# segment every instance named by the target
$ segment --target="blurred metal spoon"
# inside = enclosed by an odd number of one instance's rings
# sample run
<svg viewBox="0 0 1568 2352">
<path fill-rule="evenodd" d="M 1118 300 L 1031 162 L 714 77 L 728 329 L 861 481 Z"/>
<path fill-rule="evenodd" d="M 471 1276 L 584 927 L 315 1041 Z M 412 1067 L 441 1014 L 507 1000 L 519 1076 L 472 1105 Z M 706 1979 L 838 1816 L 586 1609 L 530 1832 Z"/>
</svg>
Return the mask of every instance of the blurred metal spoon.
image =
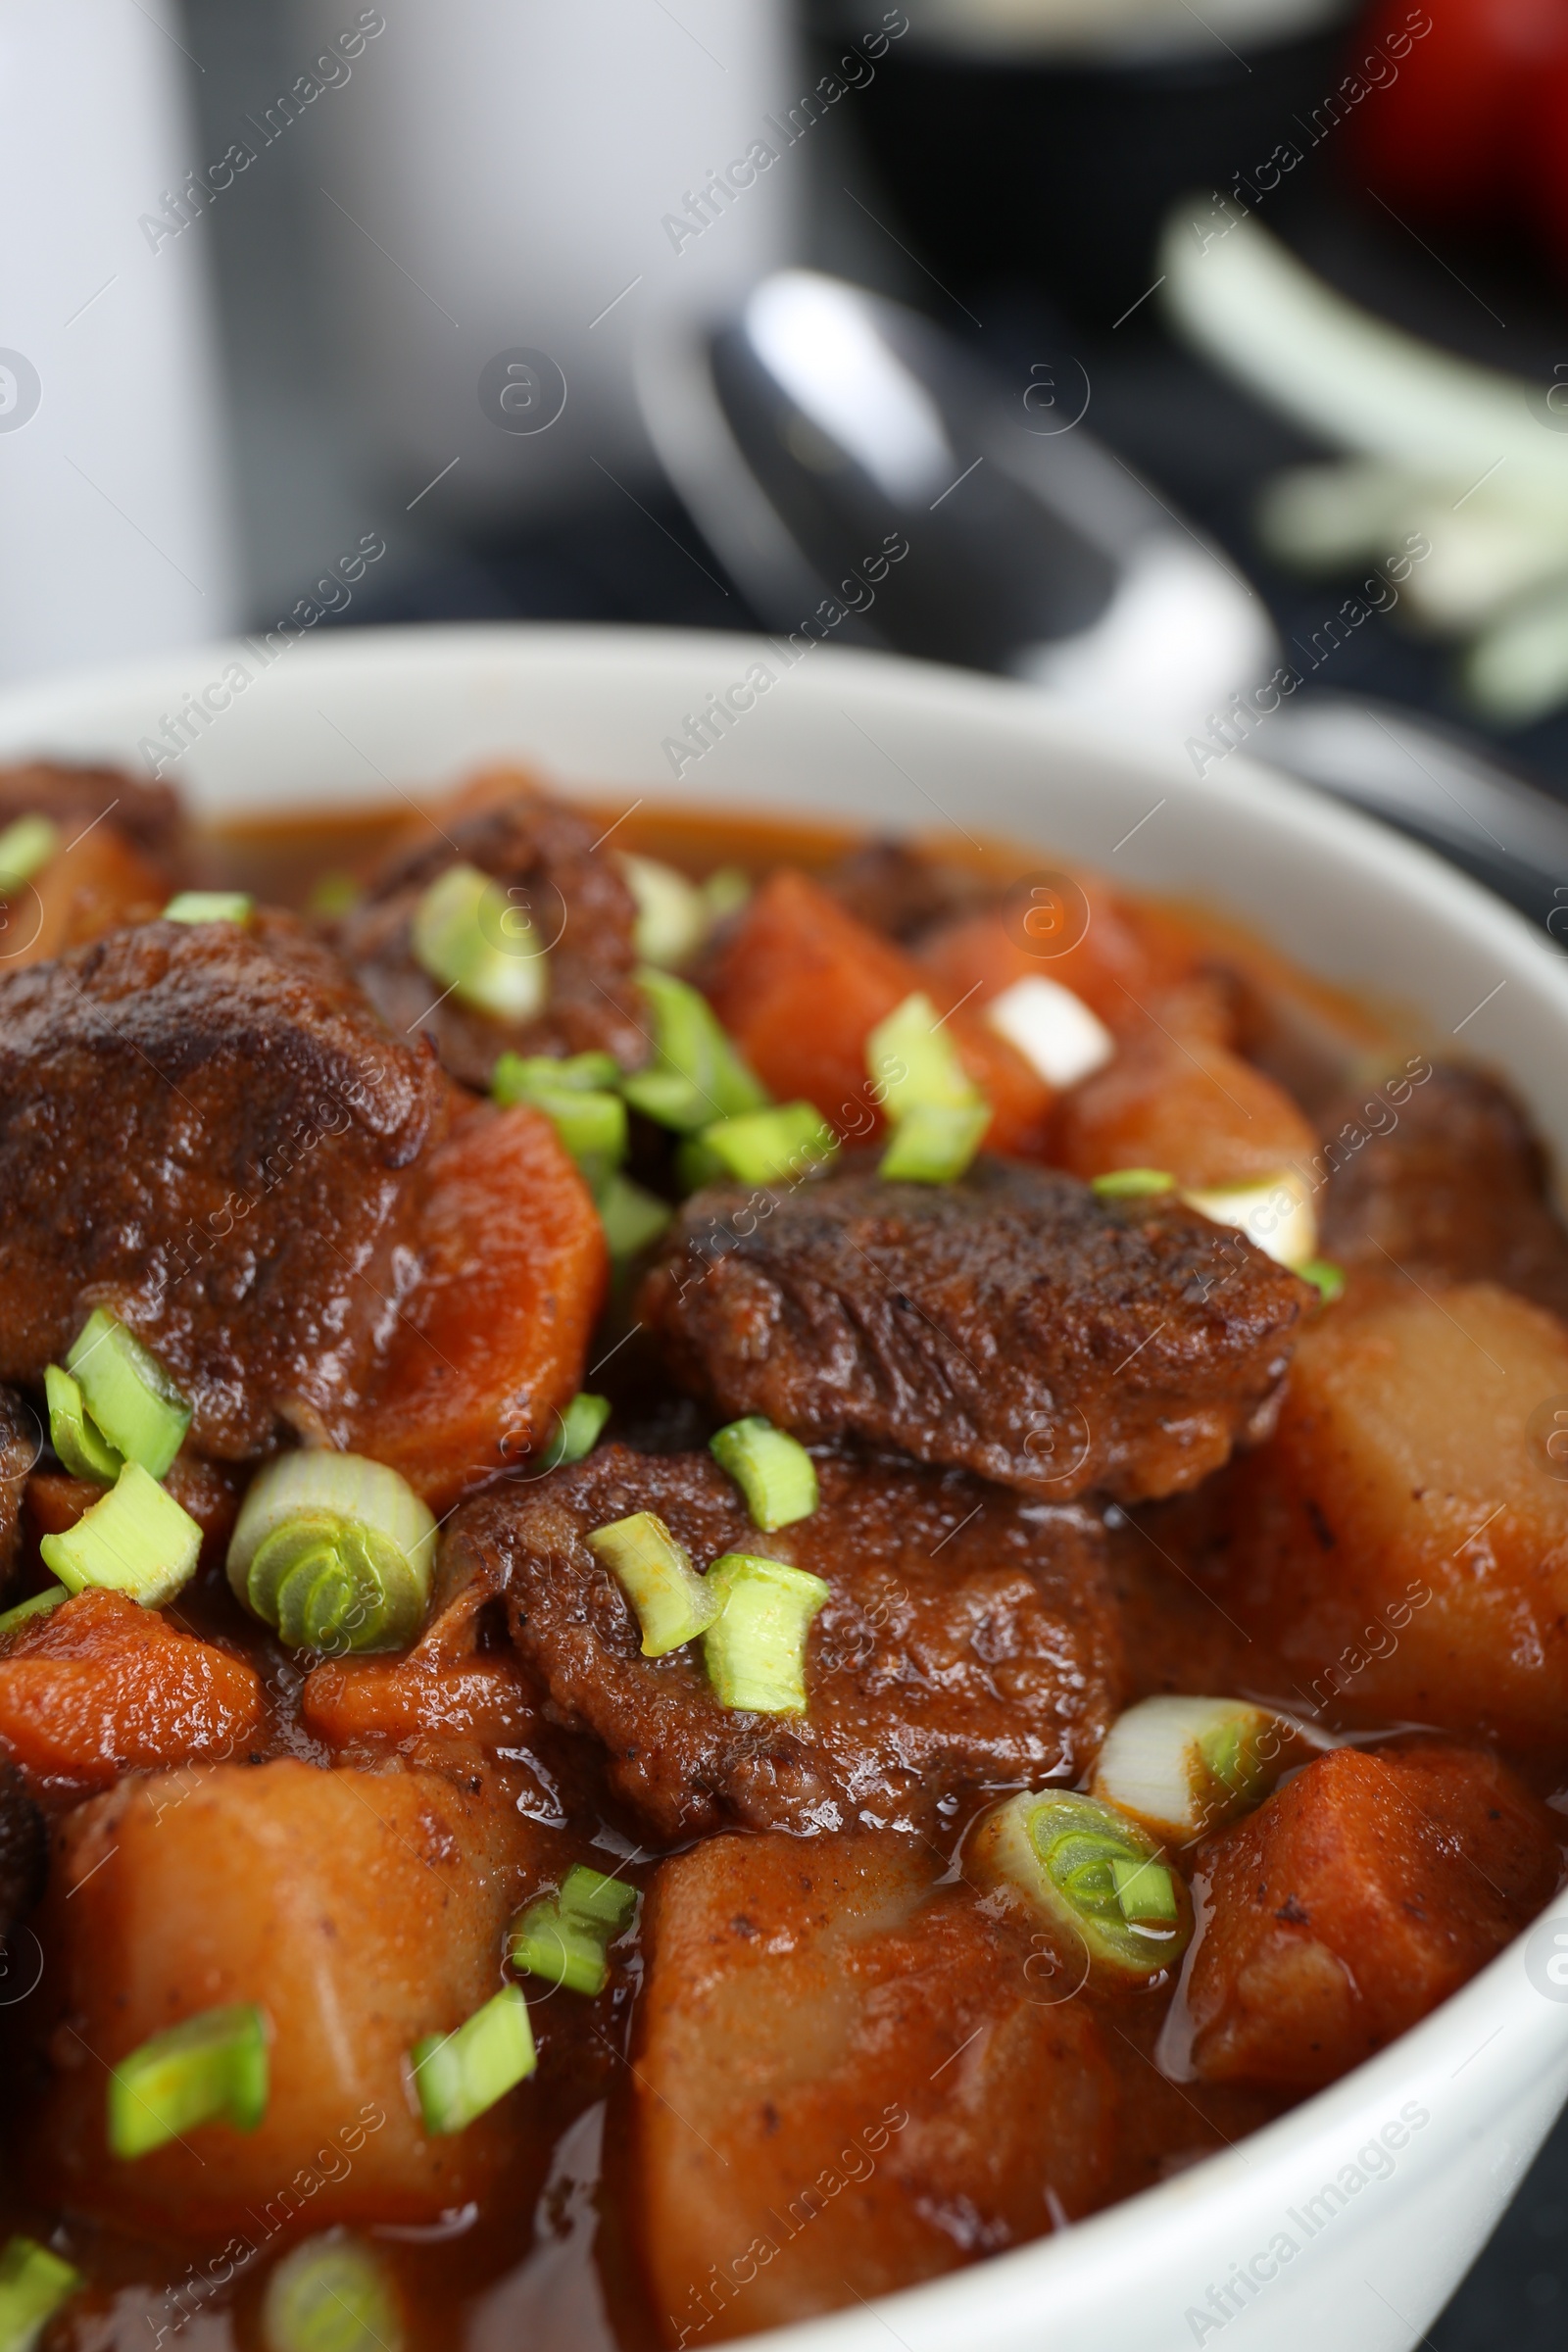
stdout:
<svg viewBox="0 0 1568 2352">
<path fill-rule="evenodd" d="M 1263 601 L 1223 557 L 1084 429 L 1026 432 L 968 355 L 919 316 L 835 278 L 790 270 L 762 281 L 733 317 L 666 329 L 638 352 L 638 391 L 646 424 L 665 469 L 714 551 L 771 624 L 1017 676 L 1162 739 L 1207 732 L 1210 716 L 1261 682 L 1281 658 Z M 1347 697 L 1307 694 L 1279 706 L 1248 752 L 1354 804 L 1436 849 L 1541 923 L 1568 905 L 1568 811 L 1485 754 L 1397 708 Z"/>
</svg>

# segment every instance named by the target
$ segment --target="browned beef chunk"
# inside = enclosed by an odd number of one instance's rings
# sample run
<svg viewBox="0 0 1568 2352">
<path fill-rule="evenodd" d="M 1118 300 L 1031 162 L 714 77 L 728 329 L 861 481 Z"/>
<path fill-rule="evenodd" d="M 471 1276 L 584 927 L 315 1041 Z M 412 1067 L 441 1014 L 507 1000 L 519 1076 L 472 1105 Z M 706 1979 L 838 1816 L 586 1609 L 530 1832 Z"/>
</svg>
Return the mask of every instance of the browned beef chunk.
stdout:
<svg viewBox="0 0 1568 2352">
<path fill-rule="evenodd" d="M 913 941 L 936 924 L 973 911 L 996 894 L 983 879 L 933 858 L 899 840 L 876 840 L 848 855 L 821 877 L 826 889 L 859 921 L 902 942 Z"/>
<path fill-rule="evenodd" d="M 36 1465 L 41 1449 L 41 1421 L 31 1407 L 12 1391 L 0 1388 L 0 1594 L 4 1594 L 16 1565 L 20 1542 L 22 1501 L 28 1475 Z"/>
<path fill-rule="evenodd" d="M 42 1895 L 47 1868 L 48 1840 L 43 1817 L 29 1795 L 23 1775 L 11 1761 L 0 1758 L 0 1939 L 32 1909 Z M 18 1964 L 11 1962 L 0 1973 L 0 2001 L 19 1998 L 24 1986 L 15 1982 Z"/>
<path fill-rule="evenodd" d="M 534 1485 L 502 1488 L 465 1507 L 453 1525 L 447 1564 L 505 1589 L 514 1637 L 557 1722 L 593 1734 L 610 1753 L 612 1783 L 662 1838 L 708 1831 L 725 1821 L 816 1833 L 856 1820 L 919 1820 L 946 1791 L 977 1783 L 1073 1779 L 1097 1750 L 1120 1696 L 1119 1635 L 1098 1522 L 1075 1509 L 1026 1504 L 961 1476 L 825 1456 L 819 1463 L 821 1505 L 811 1517 L 764 1537 L 752 1524 L 732 1484 L 706 1454 L 653 1457 L 612 1445 Z M 618 1585 L 585 1545 L 588 1532 L 643 1509 L 662 1516 L 701 1568 L 730 1549 L 777 1556 L 822 1577 L 833 1589 L 808 1637 L 806 1716 L 766 1717 L 724 1709 L 710 1690 L 698 1643 L 654 1660 L 641 1656 L 639 1627 Z"/>
<path fill-rule="evenodd" d="M 37 761 L 0 768 L 0 829 L 27 814 L 47 815 L 71 838 L 89 826 L 107 822 L 147 858 L 164 867 L 172 883 L 179 879 L 184 867 L 183 813 L 172 787 L 137 777 L 117 769 Z"/>
<path fill-rule="evenodd" d="M 434 1039 L 444 1067 L 469 1085 L 485 1090 L 501 1052 L 571 1054 L 607 1050 L 625 1067 L 639 1066 L 649 1054 L 646 1014 L 633 976 L 634 903 L 611 849 L 595 848 L 604 827 L 514 775 L 480 780 L 417 836 L 392 853 L 365 900 L 344 919 L 337 934 L 341 951 L 372 1000 L 399 1036 L 420 1027 Z M 506 1025 L 446 996 L 414 959 L 410 933 L 419 898 L 444 870 L 461 859 L 497 879 L 523 911 L 548 947 L 549 1001 L 539 1017 L 523 1025 Z"/>
<path fill-rule="evenodd" d="M 1459 1282 L 1490 1280 L 1568 1316 L 1568 1238 L 1549 1205 L 1547 1159 L 1521 1107 L 1498 1081 L 1474 1069 L 1437 1064 L 1426 1081 L 1366 1090 L 1344 1098 L 1324 1123 L 1324 1153 L 1333 1172 L 1322 1196 L 1321 1247 L 1339 1262 L 1392 1275 L 1402 1267 L 1424 1280 L 1435 1274 Z"/>
<path fill-rule="evenodd" d="M 662 1339 L 678 1377 L 728 1415 L 760 1412 L 808 1441 L 857 1437 L 1062 1501 L 1096 1486 L 1125 1501 L 1190 1488 L 1271 1424 L 1306 1288 L 1238 1235 L 1165 1200 L 1103 1200 L 1073 1177 L 1038 1166 L 983 1157 L 957 1185 L 886 1184 L 862 1157 L 820 1182 L 763 1193 L 716 1187 L 691 1199 L 641 1292 L 640 1314 Z"/>
<path fill-rule="evenodd" d="M 160 1355 L 195 1407 L 191 1443 L 204 1453 L 235 1460 L 268 1448 L 283 1421 L 327 1437 L 338 1427 L 411 1267 L 404 1262 L 417 1207 L 415 1160 L 445 1126 L 446 1089 L 431 1054 L 389 1036 L 334 961 L 288 915 L 261 914 L 252 926 L 150 922 L 0 980 L 0 1377 L 33 1383 L 65 1353 L 93 1304 L 107 1304 Z"/>
</svg>

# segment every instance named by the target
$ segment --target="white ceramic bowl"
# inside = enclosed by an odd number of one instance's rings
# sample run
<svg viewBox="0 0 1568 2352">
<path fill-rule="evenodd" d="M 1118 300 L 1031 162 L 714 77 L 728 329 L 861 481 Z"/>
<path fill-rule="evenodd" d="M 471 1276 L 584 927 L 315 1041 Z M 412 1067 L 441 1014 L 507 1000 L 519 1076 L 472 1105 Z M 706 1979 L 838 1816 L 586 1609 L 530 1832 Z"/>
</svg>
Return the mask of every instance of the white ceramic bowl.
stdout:
<svg viewBox="0 0 1568 2352">
<path fill-rule="evenodd" d="M 1004 834 L 1144 885 L 1207 899 L 1322 974 L 1414 1004 L 1439 1047 L 1450 1038 L 1506 1071 L 1568 1164 L 1568 968 L 1540 934 L 1419 849 L 1235 756 L 1198 779 L 1184 758 L 1118 741 L 1027 690 L 948 670 L 817 648 L 790 667 L 772 644 L 732 637 L 568 628 L 485 627 L 345 634 L 262 655 L 239 644 L 0 696 L 0 755 L 92 756 L 135 763 L 184 708 L 192 745 L 169 769 L 203 810 L 268 810 L 428 798 L 476 763 L 502 755 L 535 761 L 563 783 L 640 797 Z M 926 2286 L 770 2337 L 778 2352 L 1151 2352 L 1214 2342 L 1291 2352 L 1408 2352 L 1471 2263 L 1568 2094 L 1568 1899 L 1450 2001 L 1389 2050 L 1237 2147 L 1066 2232 Z M 673 775 L 667 742 L 760 662 L 770 679 L 713 747 Z"/>
</svg>

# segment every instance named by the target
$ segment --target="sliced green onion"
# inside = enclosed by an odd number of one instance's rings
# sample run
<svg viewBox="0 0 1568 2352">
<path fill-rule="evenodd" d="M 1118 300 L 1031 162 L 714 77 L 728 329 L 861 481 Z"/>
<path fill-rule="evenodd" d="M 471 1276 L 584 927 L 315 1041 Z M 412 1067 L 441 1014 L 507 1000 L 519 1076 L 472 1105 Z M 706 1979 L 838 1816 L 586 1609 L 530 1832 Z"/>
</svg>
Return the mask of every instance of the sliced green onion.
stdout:
<svg viewBox="0 0 1568 2352">
<path fill-rule="evenodd" d="M 628 1129 L 626 1105 L 619 1096 L 609 1092 L 536 1089 L 525 1099 L 551 1120 L 567 1152 L 580 1167 L 591 1188 L 599 1188 L 617 1169 L 625 1154 Z"/>
<path fill-rule="evenodd" d="M 0 1614 L 0 1640 L 33 1619 L 48 1614 L 70 1596 L 66 1588 L 58 1584 L 52 1588 L 28 1598 Z M 0 2342 L 0 2352 L 3 2352 L 3 2342 Z"/>
<path fill-rule="evenodd" d="M 409 2053 L 425 2131 L 433 2136 L 459 2133 L 534 2071 L 537 2060 L 526 2001 L 519 1987 L 509 1984 L 452 2034 L 423 2036 Z"/>
<path fill-rule="evenodd" d="M 710 926 L 715 926 L 740 911 L 749 902 L 753 894 L 753 885 L 750 876 L 740 867 L 728 866 L 716 869 L 707 877 L 702 887 Z"/>
<path fill-rule="evenodd" d="M 118 1319 L 101 1307 L 93 1311 L 68 1353 L 66 1369 L 75 1378 L 94 1425 L 110 1445 L 156 1479 L 164 1477 L 183 1443 L 193 1411 L 158 1358 Z"/>
<path fill-rule="evenodd" d="M 0 2254 L 0 2352 L 32 2352 L 48 2321 L 86 2281 L 74 2267 L 35 2240 L 20 2234 L 12 2236 Z"/>
<path fill-rule="evenodd" d="M 718 1614 L 721 1598 L 710 1581 L 698 1575 L 689 1555 L 661 1518 L 651 1512 L 639 1512 L 587 1534 L 586 1542 L 597 1559 L 613 1574 L 636 1614 L 642 1633 L 642 1654 L 651 1658 L 663 1655 L 708 1630 Z"/>
<path fill-rule="evenodd" d="M 917 1105 L 942 1105 L 956 1109 L 972 1108 L 978 1094 L 964 1067 L 951 1036 L 943 1030 L 933 1002 L 922 992 L 913 992 L 872 1029 L 866 1041 L 865 1059 L 868 1076 L 884 1088 L 883 1101 L 890 1119 L 898 1120 Z"/>
<path fill-rule="evenodd" d="M 561 1902 L 564 1910 L 573 1916 L 621 1933 L 637 1906 L 637 1889 L 613 1875 L 599 1872 L 585 1865 L 575 1865 L 568 1873 L 561 1890 Z"/>
<path fill-rule="evenodd" d="M 559 1903 L 549 1898 L 529 1906 L 516 1923 L 509 1952 L 514 1967 L 566 1989 L 596 1998 L 608 1982 L 609 1968 L 603 1941 L 588 1928 L 564 1916 Z"/>
<path fill-rule="evenodd" d="M 262 2330 L 267 2352 L 402 2352 L 406 2341 L 402 2311 L 394 2283 L 371 2247 L 346 2232 L 336 2231 L 307 2240 L 278 2262 L 270 2277 L 262 2312 Z"/>
<path fill-rule="evenodd" d="M 522 1023 L 541 1012 L 549 994 L 549 966 L 544 945 L 523 908 L 514 904 L 500 884 L 469 864 L 459 862 L 446 869 L 423 893 L 414 914 L 411 939 L 415 959 L 444 990 L 469 1005 L 500 1020 Z"/>
<path fill-rule="evenodd" d="M 806 1647 L 811 1622 L 829 1596 L 831 1589 L 822 1579 L 780 1561 L 732 1552 L 713 1562 L 705 1581 L 720 1604 L 720 1612 L 704 1637 L 705 1663 L 716 1696 L 725 1707 L 757 1713 L 805 1713 L 808 1703 L 805 1677 Z"/>
<path fill-rule="evenodd" d="M 772 1532 L 815 1512 L 819 1498 L 817 1475 L 813 1461 L 800 1442 L 762 1416 L 752 1415 L 725 1426 L 710 1439 L 710 1450 L 722 1469 L 740 1486 L 754 1523 L 764 1532 Z"/>
<path fill-rule="evenodd" d="M 898 1120 L 879 1165 L 879 1175 L 890 1181 L 907 1181 L 939 1184 L 956 1181 L 968 1168 L 993 1118 L 989 1103 L 980 1101 L 967 1106 L 917 1102 Z"/>
<path fill-rule="evenodd" d="M 363 887 L 351 873 L 339 872 L 322 873 L 312 885 L 307 903 L 310 912 L 327 919 L 339 918 L 350 912 L 360 902 L 364 895 Z"/>
<path fill-rule="evenodd" d="M 652 1067 L 633 1073 L 623 1081 L 623 1094 L 632 1106 L 659 1123 L 683 1133 L 693 1133 L 718 1119 L 732 1117 L 766 1105 L 767 1094 L 741 1059 L 706 999 L 695 988 L 650 965 L 640 966 L 636 977 L 655 1018 L 655 1054 Z"/>
<path fill-rule="evenodd" d="M 955 1181 L 969 1165 L 991 1120 L 991 1107 L 967 1075 L 952 1037 L 945 1033 L 930 998 L 914 991 L 869 1033 L 864 1054 L 868 1074 L 879 1086 L 894 1132 L 878 1170 L 886 1179 L 937 1183 Z"/>
<path fill-rule="evenodd" d="M 502 1102 L 532 1100 L 532 1089 L 585 1093 L 614 1088 L 620 1082 L 621 1070 L 612 1054 L 588 1050 L 572 1056 L 521 1055 L 508 1051 L 498 1057 L 492 1079 L 492 1093 Z"/>
<path fill-rule="evenodd" d="M 240 925 L 248 924 L 254 913 L 254 900 L 250 894 L 238 892 L 188 891 L 177 894 L 162 910 L 162 919 L 187 924 L 226 921 Z"/>
<path fill-rule="evenodd" d="M 510 1950 L 513 1965 L 561 1986 L 594 1997 L 602 1991 L 610 1974 L 606 1946 L 623 1930 L 637 1904 L 636 1889 L 615 1879 L 579 1865 L 570 1870 L 558 1895 L 530 1904 L 514 1926 Z"/>
<path fill-rule="evenodd" d="M 1295 1269 L 1318 1290 L 1325 1304 L 1333 1303 L 1341 1298 L 1345 1292 L 1347 1279 L 1344 1269 L 1333 1260 L 1314 1258 Z"/>
<path fill-rule="evenodd" d="M 1316 1219 L 1307 1183 L 1295 1170 L 1284 1169 L 1259 1182 L 1204 1189 L 1183 1189 L 1180 1197 L 1184 1202 L 1214 1222 L 1243 1229 L 1257 1248 L 1279 1262 L 1297 1269 L 1313 1258 L 1317 1245 Z"/>
<path fill-rule="evenodd" d="M 90 1587 L 122 1593 L 147 1608 L 161 1608 L 186 1584 L 197 1568 L 202 1539 L 200 1525 L 136 1461 L 127 1461 L 113 1488 L 66 1532 L 43 1536 L 39 1547 L 45 1565 L 72 1593 Z"/>
<path fill-rule="evenodd" d="M 637 956 L 647 963 L 673 970 L 689 960 L 706 938 L 711 917 L 704 892 L 676 869 L 661 861 L 626 852 L 618 860 L 637 906 L 633 936 Z"/>
<path fill-rule="evenodd" d="M 1192 1932 L 1184 1889 L 1143 1828 L 1125 1813 L 1096 1798 L 1062 1790 L 1015 1795 L 985 1816 L 967 1852 L 967 1865 L 977 1877 L 1011 1888 L 1064 1946 L 1063 1958 L 1086 1952 L 1091 1966 L 1112 1981 L 1143 1981 L 1177 1964 Z"/>
<path fill-rule="evenodd" d="M 112 2071 L 108 2091 L 107 2131 L 111 2153 L 125 2160 L 141 2157 L 206 2123 L 220 2119 L 242 2132 L 256 2130 L 266 2115 L 270 2086 L 269 2034 L 265 2012 L 253 2003 L 205 2010 L 143 2043 Z"/>
<path fill-rule="evenodd" d="M 574 1057 L 571 1063 L 541 1055 L 526 1057 L 505 1053 L 498 1060 L 491 1081 L 492 1098 L 502 1104 L 527 1103 L 549 1117 L 564 1145 L 593 1189 L 599 1190 L 624 1158 L 627 1137 L 627 1115 L 624 1102 L 605 1084 L 583 1085 L 579 1073 L 581 1064 L 608 1065 L 612 1081 L 618 1081 L 618 1067 L 609 1055 L 587 1054 Z"/>
<path fill-rule="evenodd" d="M 1265 1709 L 1234 1699 L 1160 1693 L 1140 1702 L 1117 1717 L 1100 1751 L 1091 1786 L 1093 1794 L 1138 1820 L 1156 1838 L 1184 1845 L 1253 1806 L 1267 1793 L 1295 1742 L 1287 1727 Z"/>
<path fill-rule="evenodd" d="M 123 1463 L 123 1456 L 103 1438 L 90 1419 L 79 1383 L 60 1366 L 49 1365 L 45 1373 L 46 1399 L 49 1416 L 51 1446 L 68 1471 L 74 1476 L 104 1485 L 113 1485 Z"/>
<path fill-rule="evenodd" d="M 1149 1168 L 1135 1167 L 1108 1171 L 1091 1178 L 1091 1189 L 1100 1197 L 1109 1199 L 1133 1199 L 1162 1195 L 1175 1191 L 1175 1179 L 1169 1172 Z"/>
<path fill-rule="evenodd" d="M 1171 1870 L 1154 1860 L 1134 1861 L 1114 1856 L 1110 1867 L 1117 1903 L 1124 1919 L 1131 1924 L 1176 1922 L 1179 1914 Z"/>
<path fill-rule="evenodd" d="M 15 820 L 0 833 L 0 895 L 8 895 L 33 879 L 57 855 L 60 845 L 59 828 L 49 819 L 39 814 L 28 814 Z"/>
<path fill-rule="evenodd" d="M 618 1172 L 611 1177 L 599 1196 L 597 1204 L 611 1257 L 618 1262 L 632 1257 L 665 1229 L 674 1213 L 669 1204 Z"/>
<path fill-rule="evenodd" d="M 1472 364 L 1387 322 L 1348 301 L 1303 264 L 1252 216 L 1196 222 L 1182 204 L 1166 218 L 1158 250 L 1164 297 L 1185 339 L 1271 407 L 1302 425 L 1314 440 L 1388 460 L 1404 471 L 1473 482 L 1482 456 L 1506 466 L 1515 497 L 1547 512 L 1560 512 L 1568 498 L 1568 458 L 1558 437 L 1540 424 L 1542 391 L 1527 379 Z"/>
<path fill-rule="evenodd" d="M 610 1399 L 587 1393 L 577 1393 L 559 1417 L 560 1426 L 540 1458 L 539 1469 L 546 1471 L 582 1459 L 592 1450 L 611 1413 Z"/>
<path fill-rule="evenodd" d="M 289 1645 L 337 1653 L 397 1648 L 410 1644 L 421 1626 L 429 1598 L 436 1544 L 436 1523 L 426 1506 L 395 1470 L 354 1454 L 313 1450 L 283 1454 L 265 1466 L 252 1482 L 235 1526 L 227 1557 L 227 1575 L 236 1597 Z"/>
<path fill-rule="evenodd" d="M 726 1176 L 754 1186 L 803 1178 L 826 1164 L 839 1148 L 834 1132 L 811 1102 L 801 1101 L 711 1122 L 682 1149 L 681 1173 L 696 1179 L 692 1186 Z"/>
</svg>

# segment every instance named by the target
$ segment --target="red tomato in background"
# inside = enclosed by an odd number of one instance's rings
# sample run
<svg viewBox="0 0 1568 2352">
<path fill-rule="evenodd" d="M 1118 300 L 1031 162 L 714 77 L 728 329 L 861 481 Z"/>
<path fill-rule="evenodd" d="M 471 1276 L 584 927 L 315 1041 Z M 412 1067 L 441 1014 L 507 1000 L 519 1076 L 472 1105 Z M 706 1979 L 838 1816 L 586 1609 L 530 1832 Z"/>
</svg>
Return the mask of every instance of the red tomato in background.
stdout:
<svg viewBox="0 0 1568 2352">
<path fill-rule="evenodd" d="M 1355 55 L 1379 48 L 1397 66 L 1397 79 L 1368 94 L 1352 119 L 1357 160 L 1375 190 L 1391 204 L 1437 218 L 1507 213 L 1523 198 L 1527 209 L 1568 248 L 1568 0 L 1425 0 L 1414 10 L 1407 0 L 1385 0 L 1365 20 Z M 1397 52 L 1423 15 L 1432 26 L 1400 58 Z"/>
<path fill-rule="evenodd" d="M 1562 266 L 1568 270 L 1568 42 L 1566 38 L 1555 57 L 1532 80 L 1523 103 L 1524 130 L 1518 173 L 1529 216 L 1537 223 Z"/>
</svg>

